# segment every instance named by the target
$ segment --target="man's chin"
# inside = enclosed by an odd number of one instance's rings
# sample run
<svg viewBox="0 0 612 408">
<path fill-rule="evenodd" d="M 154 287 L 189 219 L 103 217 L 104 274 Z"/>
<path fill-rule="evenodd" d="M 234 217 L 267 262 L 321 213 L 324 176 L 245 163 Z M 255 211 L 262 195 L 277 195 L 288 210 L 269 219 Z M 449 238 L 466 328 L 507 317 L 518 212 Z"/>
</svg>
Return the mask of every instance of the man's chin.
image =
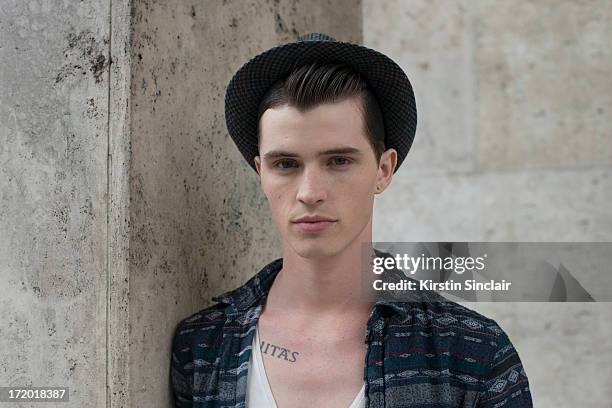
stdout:
<svg viewBox="0 0 612 408">
<path fill-rule="evenodd" d="M 308 242 L 293 243 L 292 247 L 295 253 L 301 257 L 307 259 L 318 259 L 325 258 L 337 255 L 340 251 L 335 246 L 330 244 L 327 240 L 320 240 L 320 242 L 315 242 L 314 241 Z"/>
</svg>

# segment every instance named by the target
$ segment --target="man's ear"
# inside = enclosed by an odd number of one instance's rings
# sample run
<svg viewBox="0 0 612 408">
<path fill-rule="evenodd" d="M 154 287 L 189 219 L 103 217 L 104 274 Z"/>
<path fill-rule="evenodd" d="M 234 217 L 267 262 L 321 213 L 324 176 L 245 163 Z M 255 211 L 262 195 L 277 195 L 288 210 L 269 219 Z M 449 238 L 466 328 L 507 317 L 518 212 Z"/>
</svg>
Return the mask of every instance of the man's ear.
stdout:
<svg viewBox="0 0 612 408">
<path fill-rule="evenodd" d="M 394 148 L 390 148 L 383 153 L 381 157 L 378 174 L 377 181 L 377 186 L 381 187 L 381 192 L 385 190 L 387 186 L 391 183 L 392 176 L 394 171 L 397 164 L 397 152 Z"/>
<path fill-rule="evenodd" d="M 260 158 L 259 156 L 255 156 L 254 160 L 257 172 L 261 177 L 261 163 Z"/>
</svg>

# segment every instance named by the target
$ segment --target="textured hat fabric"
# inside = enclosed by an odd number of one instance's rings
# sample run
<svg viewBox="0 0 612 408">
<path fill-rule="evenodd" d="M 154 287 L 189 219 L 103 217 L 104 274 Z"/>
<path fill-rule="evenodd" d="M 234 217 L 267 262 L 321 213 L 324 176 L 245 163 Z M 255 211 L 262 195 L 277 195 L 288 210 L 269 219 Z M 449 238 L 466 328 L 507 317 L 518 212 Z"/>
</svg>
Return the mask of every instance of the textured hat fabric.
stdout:
<svg viewBox="0 0 612 408">
<path fill-rule="evenodd" d="M 344 63 L 360 74 L 376 97 L 382 112 L 385 130 L 385 145 L 387 149 L 394 148 L 398 153 L 397 163 L 395 171 L 400 167 L 412 144 L 416 130 L 417 120 L 416 102 L 410 81 L 402 69 L 391 59 L 378 51 L 356 44 L 337 41 L 328 35 L 314 32 L 299 37 L 297 41 L 276 46 L 256 56 L 243 65 L 234 75 L 228 84 L 225 96 L 225 119 L 228 130 L 237 147 L 252 168 L 256 170 L 254 159 L 258 154 L 257 134 L 259 105 L 264 95 L 275 82 L 288 76 L 294 69 L 314 61 L 326 63 Z"/>
</svg>

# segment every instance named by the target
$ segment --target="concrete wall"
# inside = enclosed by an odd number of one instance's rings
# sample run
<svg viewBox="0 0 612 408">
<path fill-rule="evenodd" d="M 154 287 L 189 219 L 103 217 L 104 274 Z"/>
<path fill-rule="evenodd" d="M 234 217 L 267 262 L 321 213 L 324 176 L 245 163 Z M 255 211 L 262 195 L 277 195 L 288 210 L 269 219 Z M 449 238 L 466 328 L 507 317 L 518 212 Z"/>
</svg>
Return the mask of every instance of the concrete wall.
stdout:
<svg viewBox="0 0 612 408">
<path fill-rule="evenodd" d="M 57 2 L 33 0 L 29 2 L 5 1 L 0 7 L 0 227 L 0 317 L 0 385 L 70 386 L 70 403 L 62 406 L 87 407 L 169 406 L 169 365 L 171 336 L 179 320 L 209 305 L 212 296 L 241 284 L 282 250 L 255 173 L 246 165 L 225 130 L 222 96 L 233 72 L 257 52 L 310 31 L 323 31 L 347 41 L 361 41 L 361 1 L 292 1 L 169 1 Z"/>
<path fill-rule="evenodd" d="M 3 1 L 0 7 L 0 250 L 0 385 L 5 386 L 70 386 L 70 407 L 103 407 L 106 401 L 107 245 L 107 175 L 108 121 L 109 2 Z"/>
<path fill-rule="evenodd" d="M 612 110 L 612 52 L 607 44 L 612 35 L 612 5 L 606 1 L 581 2 L 403 1 L 363 1 L 364 44 L 387 53 L 405 69 L 414 86 L 419 113 L 419 123 L 413 148 L 387 191 L 376 200 L 374 240 L 387 241 L 612 241 L 612 212 L 608 203 L 612 200 Z M 474 303 L 467 305 L 497 320 L 515 343 L 530 379 L 536 407 L 609 407 L 612 378 L 612 309 L 609 304 L 566 304 Z"/>
</svg>

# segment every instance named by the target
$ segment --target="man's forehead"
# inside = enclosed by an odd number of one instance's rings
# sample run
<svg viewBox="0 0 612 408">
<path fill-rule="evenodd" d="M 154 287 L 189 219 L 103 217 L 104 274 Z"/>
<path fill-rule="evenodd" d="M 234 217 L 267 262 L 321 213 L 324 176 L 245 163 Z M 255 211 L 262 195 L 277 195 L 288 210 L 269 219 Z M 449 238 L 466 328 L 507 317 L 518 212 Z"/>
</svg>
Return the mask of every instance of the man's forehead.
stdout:
<svg viewBox="0 0 612 408">
<path fill-rule="evenodd" d="M 284 156 L 299 155 L 301 151 L 307 154 L 322 155 L 338 153 L 359 154 L 367 145 L 367 138 L 364 132 L 363 119 L 359 108 L 349 101 L 323 104 L 304 112 L 286 105 L 278 108 L 268 109 L 262 116 L 261 121 L 259 146 L 261 154 L 266 157 L 278 156 L 281 151 Z"/>
<path fill-rule="evenodd" d="M 261 118 L 262 123 L 273 125 L 282 125 L 291 122 L 301 121 L 309 123 L 315 122 L 318 124 L 336 124 L 345 123 L 349 116 L 353 119 L 358 119 L 362 118 L 361 107 L 361 100 L 355 97 L 350 97 L 337 101 L 320 103 L 306 109 L 296 107 L 290 104 L 286 104 L 266 109 Z"/>
</svg>

